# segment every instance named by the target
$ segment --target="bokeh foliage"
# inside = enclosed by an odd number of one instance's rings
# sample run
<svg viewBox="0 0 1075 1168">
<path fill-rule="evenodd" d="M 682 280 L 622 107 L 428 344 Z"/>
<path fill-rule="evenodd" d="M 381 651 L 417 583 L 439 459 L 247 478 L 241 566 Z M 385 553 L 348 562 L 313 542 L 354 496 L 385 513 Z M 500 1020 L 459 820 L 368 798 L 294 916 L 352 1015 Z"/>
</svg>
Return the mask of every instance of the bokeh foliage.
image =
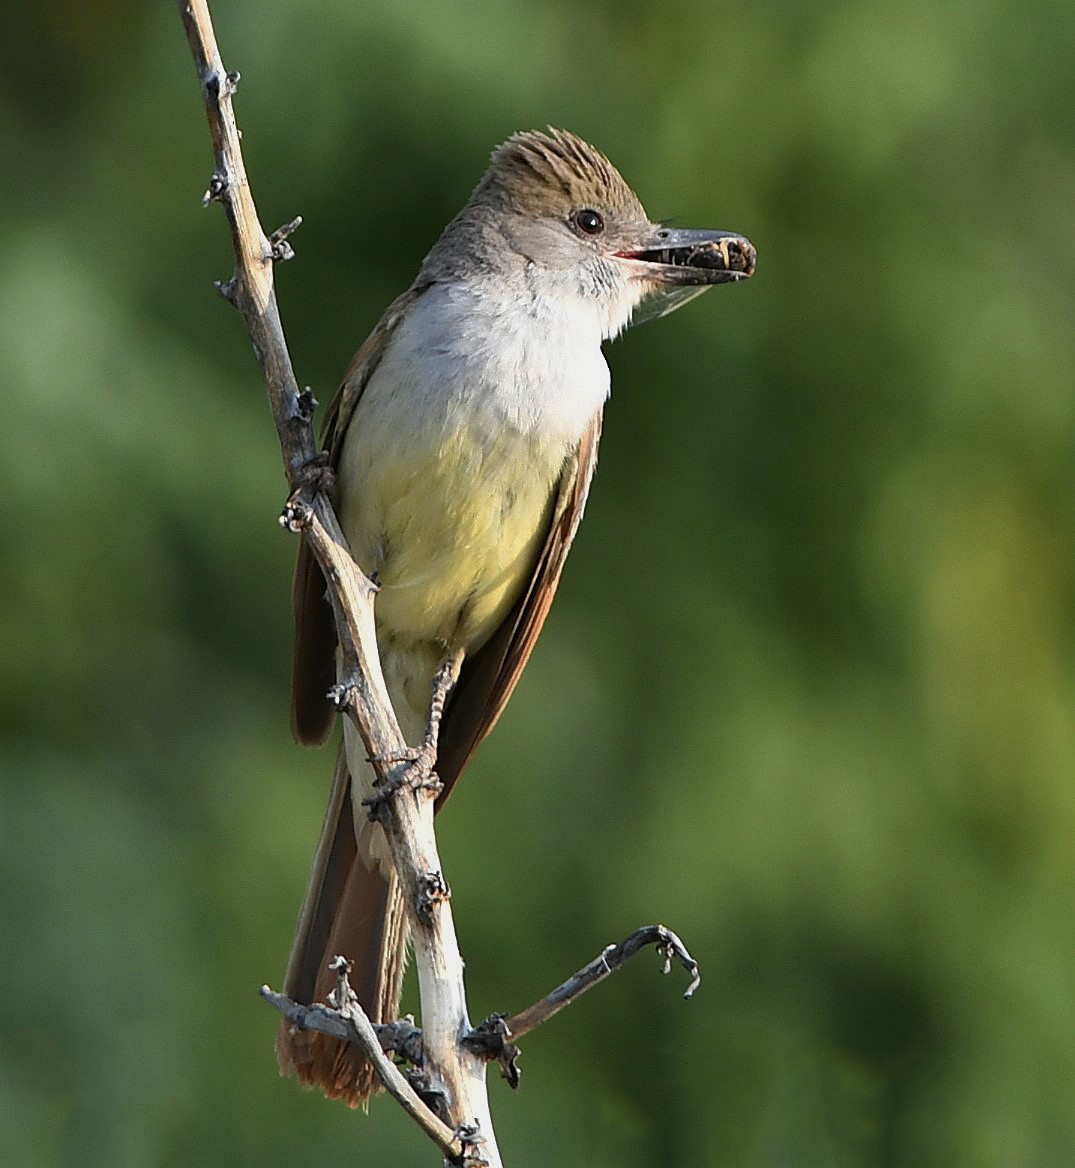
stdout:
<svg viewBox="0 0 1075 1168">
<path fill-rule="evenodd" d="M 703 963 L 704 987 L 690 1006 L 641 961 L 525 1043 L 523 1090 L 493 1086 L 500 1141 L 511 1165 L 1062 1166 L 1075 1149 L 1075 670 L 1072 444 L 1075 433 L 1075 11 L 1067 0 L 744 5 L 715 0 L 472 1 L 217 4 L 225 62 L 245 75 L 237 103 L 255 190 L 266 225 L 307 217 L 279 289 L 298 374 L 326 401 L 348 357 L 480 175 L 488 149 L 517 127 L 568 125 L 609 152 L 655 215 L 744 231 L 759 245 L 759 273 L 613 345 L 614 392 L 596 489 L 550 625 L 515 700 L 441 820 L 475 1015 L 523 1005 L 636 924 L 661 918 L 681 932 Z M 268 410 L 239 320 L 209 289 L 231 266 L 223 217 L 197 207 L 211 161 L 191 60 L 172 4 L 43 0 L 8 22 L 0 49 L 0 208 L 5 514 L 0 621 L 0 918 L 0 1163 L 15 1165 L 429 1164 L 436 1158 L 387 1103 L 363 1119 L 275 1077 L 272 1019 L 253 991 L 280 978 L 327 788 L 331 757 L 291 746 L 287 727 L 290 543 L 274 524 L 284 490 Z"/>
</svg>

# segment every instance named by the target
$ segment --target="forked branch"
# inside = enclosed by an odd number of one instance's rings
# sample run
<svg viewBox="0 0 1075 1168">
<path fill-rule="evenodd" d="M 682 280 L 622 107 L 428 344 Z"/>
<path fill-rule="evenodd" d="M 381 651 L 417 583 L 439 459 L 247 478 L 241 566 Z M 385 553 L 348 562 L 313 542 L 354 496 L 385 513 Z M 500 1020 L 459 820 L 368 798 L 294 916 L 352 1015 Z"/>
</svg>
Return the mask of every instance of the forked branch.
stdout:
<svg viewBox="0 0 1075 1168">
<path fill-rule="evenodd" d="M 260 995 L 300 1029 L 310 1029 L 357 1044 L 373 1066 L 386 1089 L 452 1161 L 460 1161 L 466 1152 L 464 1142 L 424 1102 L 411 1080 L 402 1073 L 388 1052 L 394 1052 L 417 1067 L 425 1060 L 417 1028 L 400 1023 L 375 1027 L 362 1009 L 348 979 L 351 963 L 339 956 L 333 963 L 338 982 L 327 1005 L 301 1005 L 263 985 Z"/>
</svg>

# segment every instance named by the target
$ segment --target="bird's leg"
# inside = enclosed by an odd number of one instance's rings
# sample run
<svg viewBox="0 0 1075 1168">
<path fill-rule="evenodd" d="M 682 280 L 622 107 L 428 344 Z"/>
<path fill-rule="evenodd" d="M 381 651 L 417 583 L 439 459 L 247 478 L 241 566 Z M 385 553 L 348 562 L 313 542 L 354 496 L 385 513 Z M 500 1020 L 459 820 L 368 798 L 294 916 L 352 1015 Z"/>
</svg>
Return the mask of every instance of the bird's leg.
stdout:
<svg viewBox="0 0 1075 1168">
<path fill-rule="evenodd" d="M 429 716 L 422 742 L 416 747 L 400 752 L 377 756 L 369 761 L 393 764 L 406 762 L 407 766 L 390 779 L 378 783 L 373 794 L 362 803 L 370 808 L 372 817 L 380 805 L 404 788 L 413 790 L 428 789 L 439 791 L 441 784 L 435 773 L 440 726 L 447 700 L 459 676 L 465 654 L 461 647 L 452 651 L 444 660 L 434 676 Z"/>
</svg>

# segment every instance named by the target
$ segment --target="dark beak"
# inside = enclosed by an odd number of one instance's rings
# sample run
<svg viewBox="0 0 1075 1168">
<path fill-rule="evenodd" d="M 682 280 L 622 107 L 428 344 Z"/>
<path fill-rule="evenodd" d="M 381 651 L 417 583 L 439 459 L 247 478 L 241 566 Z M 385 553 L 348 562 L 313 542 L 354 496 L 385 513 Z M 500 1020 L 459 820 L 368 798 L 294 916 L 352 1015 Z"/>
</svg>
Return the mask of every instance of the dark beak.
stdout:
<svg viewBox="0 0 1075 1168">
<path fill-rule="evenodd" d="M 703 286 L 740 281 L 754 274 L 757 251 L 747 238 L 736 233 L 712 230 L 694 230 L 659 227 L 635 249 L 618 252 L 618 257 L 633 262 L 640 278 L 670 287 Z"/>
</svg>

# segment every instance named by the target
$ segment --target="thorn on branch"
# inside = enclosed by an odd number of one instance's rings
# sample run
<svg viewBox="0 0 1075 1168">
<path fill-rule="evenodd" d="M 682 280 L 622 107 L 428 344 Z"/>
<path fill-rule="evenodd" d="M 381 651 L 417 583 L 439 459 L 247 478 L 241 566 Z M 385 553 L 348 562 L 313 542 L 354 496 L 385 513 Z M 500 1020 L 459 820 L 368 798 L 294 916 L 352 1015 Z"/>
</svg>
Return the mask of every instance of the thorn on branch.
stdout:
<svg viewBox="0 0 1075 1168">
<path fill-rule="evenodd" d="M 510 1041 L 511 1033 L 504 1014 L 492 1014 L 484 1020 L 461 1039 L 462 1044 L 474 1054 L 489 1061 L 496 1060 L 501 1075 L 513 1090 L 519 1087 L 521 1072 L 517 1061 L 521 1053 L 519 1047 Z"/>
<path fill-rule="evenodd" d="M 460 1124 L 453 1133 L 462 1146 L 462 1152 L 460 1156 L 451 1162 L 463 1168 L 481 1168 L 488 1165 L 488 1160 L 480 1153 L 480 1145 L 486 1142 L 480 1131 L 480 1126 L 476 1118 L 473 1122 Z"/>
<path fill-rule="evenodd" d="M 450 888 L 440 872 L 427 872 L 420 874 L 418 881 L 418 890 L 416 900 L 416 914 L 419 920 L 427 926 L 432 925 L 434 908 L 439 904 L 451 898 Z"/>
<path fill-rule="evenodd" d="M 291 474 L 293 490 L 286 503 L 280 518 L 280 524 L 293 533 L 299 533 L 309 526 L 313 518 L 312 501 L 319 492 L 334 500 L 336 480 L 327 452 L 322 451 L 305 462 Z M 296 397 L 296 410 L 299 414 L 303 409 L 302 400 L 303 394 Z M 316 402 L 310 394 L 310 400 Z"/>
<path fill-rule="evenodd" d="M 239 71 L 229 71 L 222 74 L 216 71 L 212 71 L 205 77 L 204 86 L 207 98 L 215 102 L 232 97 L 237 90 L 241 77 Z"/>
<path fill-rule="evenodd" d="M 285 262 L 294 258 L 295 253 L 287 238 L 296 231 L 303 221 L 301 216 L 296 216 L 294 219 L 278 228 L 269 237 L 271 259 L 275 262 Z"/>
<path fill-rule="evenodd" d="M 355 688 L 352 684 L 344 683 L 338 683 L 330 688 L 326 695 L 327 699 L 338 713 L 345 714 L 356 705 L 356 697 Z"/>
<path fill-rule="evenodd" d="M 336 974 L 336 987 L 328 994 L 328 1004 L 341 1012 L 346 1012 L 359 1002 L 350 984 L 349 975 L 353 967 L 353 961 L 341 955 L 337 955 L 329 963 L 329 971 Z"/>
<path fill-rule="evenodd" d="M 319 403 L 308 385 L 303 390 L 295 399 L 292 419 L 306 425 L 310 424 Z"/>
<path fill-rule="evenodd" d="M 237 283 L 234 276 L 226 280 L 220 280 L 214 281 L 214 287 L 220 296 L 233 306 L 238 307 Z"/>
<path fill-rule="evenodd" d="M 278 521 L 282 527 L 294 534 L 299 534 L 311 525 L 313 518 L 313 510 L 309 504 L 297 498 L 293 497 L 287 501 Z"/>
<path fill-rule="evenodd" d="M 202 199 L 202 206 L 207 207 L 212 201 L 223 201 L 229 188 L 227 177 L 219 172 L 214 172 Z"/>
</svg>

